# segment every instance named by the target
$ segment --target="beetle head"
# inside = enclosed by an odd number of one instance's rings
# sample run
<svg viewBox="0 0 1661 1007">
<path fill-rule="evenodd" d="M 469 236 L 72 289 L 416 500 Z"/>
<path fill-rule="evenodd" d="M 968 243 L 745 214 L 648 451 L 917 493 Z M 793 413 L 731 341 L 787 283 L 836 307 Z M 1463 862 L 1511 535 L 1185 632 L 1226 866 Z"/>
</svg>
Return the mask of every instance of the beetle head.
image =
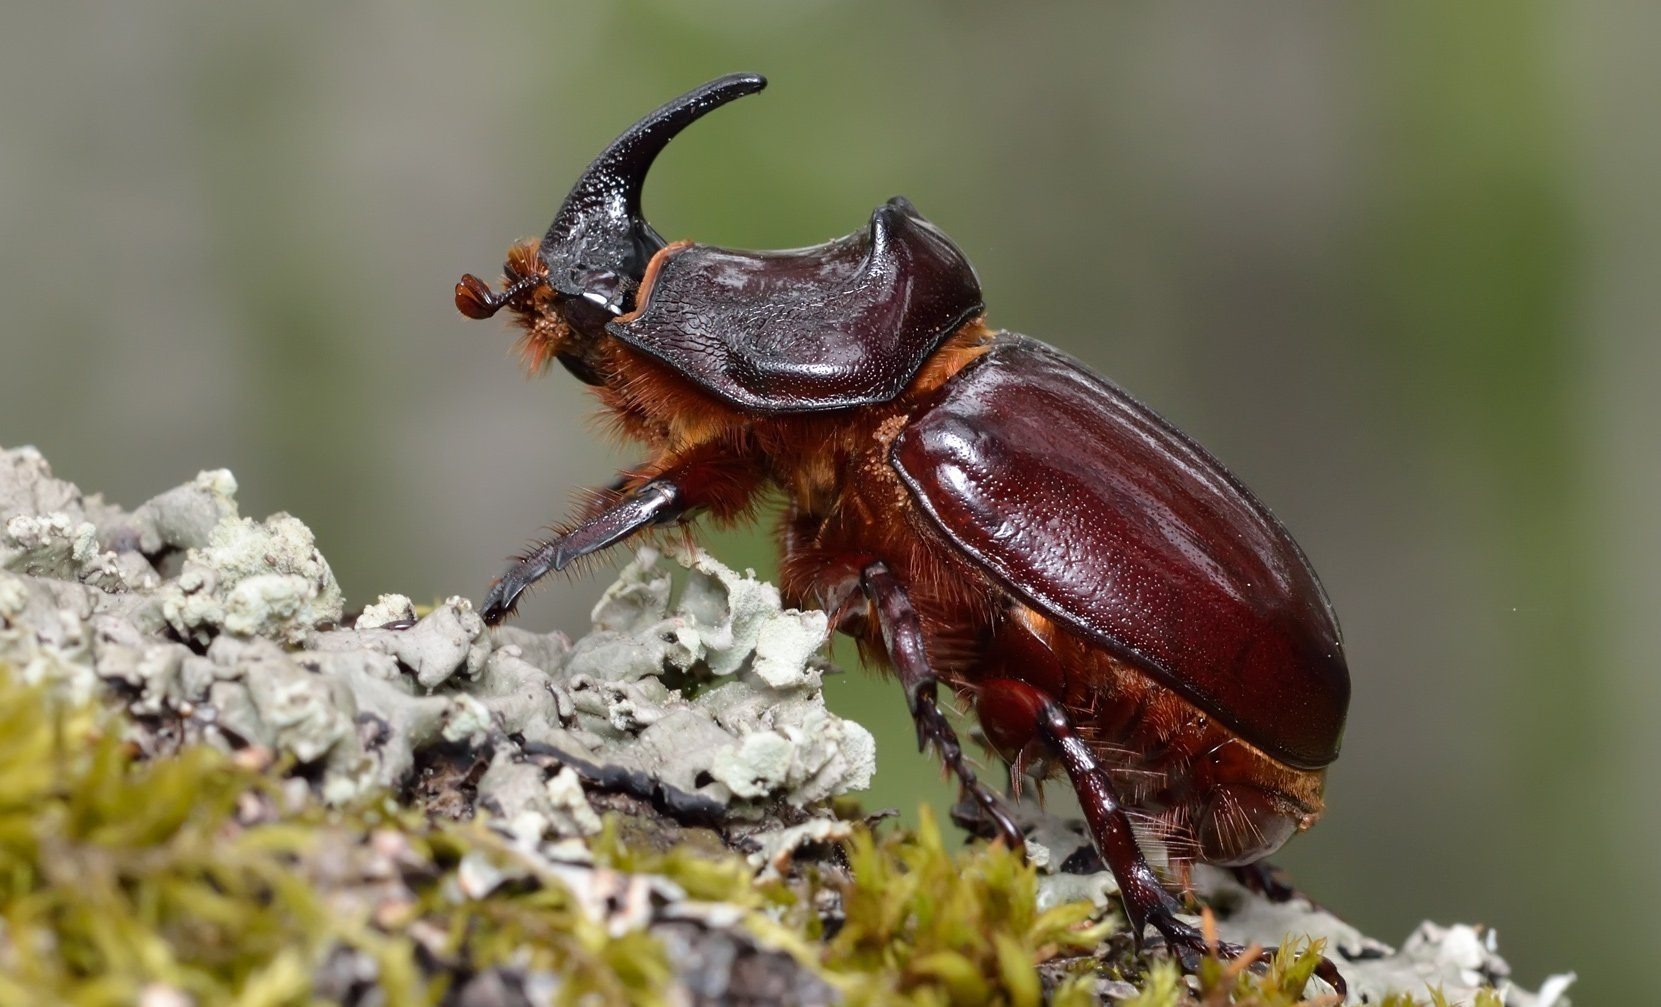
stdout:
<svg viewBox="0 0 1661 1007">
<path fill-rule="evenodd" d="M 506 269 L 508 286 L 499 293 L 469 273 L 455 286 L 457 309 L 471 318 L 487 318 L 506 305 L 516 309 L 527 329 L 526 356 L 538 364 L 555 356 L 583 380 L 595 380 L 587 364 L 588 352 L 611 319 L 630 310 L 649 261 L 666 243 L 641 214 L 641 195 L 646 173 L 667 144 L 687 126 L 715 108 L 762 89 L 767 81 L 759 74 L 733 74 L 709 82 L 666 103 L 623 132 L 593 160 L 574 185 L 532 256 L 524 245 L 512 250 Z"/>
</svg>

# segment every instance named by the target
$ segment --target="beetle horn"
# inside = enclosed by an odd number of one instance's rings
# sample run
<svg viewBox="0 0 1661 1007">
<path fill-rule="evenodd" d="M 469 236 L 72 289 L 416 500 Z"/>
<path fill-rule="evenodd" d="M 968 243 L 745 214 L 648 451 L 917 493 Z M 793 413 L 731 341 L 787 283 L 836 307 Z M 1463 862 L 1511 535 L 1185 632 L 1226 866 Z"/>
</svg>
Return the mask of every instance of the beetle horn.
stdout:
<svg viewBox="0 0 1661 1007">
<path fill-rule="evenodd" d="M 720 77 L 672 100 L 648 114 L 615 139 L 586 169 L 567 197 L 540 245 L 539 254 L 548 267 L 548 282 L 561 294 L 602 302 L 612 315 L 623 311 L 622 300 L 642 278 L 648 260 L 666 243 L 641 215 L 641 194 L 645 176 L 658 155 L 684 128 L 712 110 L 765 87 L 765 78 L 758 74 L 742 73 Z"/>
</svg>

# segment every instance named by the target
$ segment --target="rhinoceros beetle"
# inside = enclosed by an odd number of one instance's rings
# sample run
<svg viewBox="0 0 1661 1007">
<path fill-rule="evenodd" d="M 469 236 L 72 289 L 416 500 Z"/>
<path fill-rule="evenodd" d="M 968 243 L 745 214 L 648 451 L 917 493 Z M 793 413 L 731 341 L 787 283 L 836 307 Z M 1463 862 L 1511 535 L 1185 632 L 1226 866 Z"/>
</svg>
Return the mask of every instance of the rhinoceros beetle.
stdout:
<svg viewBox="0 0 1661 1007">
<path fill-rule="evenodd" d="M 1064 771 L 1079 796 L 1100 855 L 1116 876 L 1137 938 L 1150 923 L 1189 966 L 1206 945 L 1151 869 L 1130 824 L 1134 815 L 1160 840 L 1181 880 L 1193 860 L 1240 868 L 1255 864 L 1320 817 L 1325 769 L 1337 756 L 1350 693 L 1338 622 L 1310 564 L 1279 521 L 1210 453 L 1115 385 L 1044 342 L 987 325 L 978 277 L 961 250 L 902 197 L 889 200 L 856 233 L 810 248 L 759 253 L 663 239 L 640 212 L 648 166 L 678 132 L 710 111 L 765 86 L 760 75 L 724 76 L 667 103 L 618 136 L 581 175 L 543 238 L 510 249 L 500 290 L 466 274 L 454 289 L 458 310 L 475 319 L 509 308 L 523 330 L 519 348 L 533 373 L 557 361 L 594 389 L 613 425 L 652 456 L 594 495 L 580 519 L 520 557 L 491 588 L 481 613 L 499 624 L 532 582 L 638 531 L 707 514 L 724 523 L 748 517 L 763 488 L 783 493 L 781 588 L 789 603 L 827 610 L 834 625 L 898 672 L 923 746 L 931 742 L 999 836 L 1019 850 L 1023 836 L 996 793 L 975 777 L 936 698 L 939 680 L 973 703 L 986 739 L 1011 765 L 1011 780 Z M 1320 974 L 1342 983 L 1329 961 Z"/>
</svg>

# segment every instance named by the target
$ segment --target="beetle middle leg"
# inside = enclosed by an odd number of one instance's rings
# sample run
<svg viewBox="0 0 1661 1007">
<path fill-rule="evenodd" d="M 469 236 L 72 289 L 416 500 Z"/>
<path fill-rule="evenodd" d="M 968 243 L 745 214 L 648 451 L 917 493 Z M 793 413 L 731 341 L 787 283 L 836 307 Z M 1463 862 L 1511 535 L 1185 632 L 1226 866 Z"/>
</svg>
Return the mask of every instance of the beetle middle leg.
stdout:
<svg viewBox="0 0 1661 1007">
<path fill-rule="evenodd" d="M 999 836 L 1013 851 L 1024 852 L 1024 835 L 997 793 L 980 781 L 967 762 L 955 731 L 938 704 L 938 681 L 928 660 L 921 622 L 906 590 L 885 564 L 878 562 L 865 566 L 860 577 L 863 590 L 875 608 L 886 647 L 903 686 L 917 732 L 919 750 L 925 749 L 932 740 L 945 766 L 956 775 L 964 792 L 970 796 L 993 824 Z"/>
<path fill-rule="evenodd" d="M 1237 958 L 1247 950 L 1230 943 L 1210 944 L 1201 931 L 1177 918 L 1182 906 L 1162 885 L 1139 848 L 1128 817 L 1108 775 L 1059 703 L 1035 690 L 1028 690 L 1036 712 L 1038 735 L 1058 757 L 1076 791 L 1098 849 L 1118 883 L 1123 903 L 1138 944 L 1147 925 L 1153 925 L 1189 972 L 1196 969 L 1201 957 L 1211 949 L 1224 958 Z M 1347 985 L 1331 960 L 1324 957 L 1314 973 L 1342 995 L 1347 993 Z M 1273 948 L 1258 952 L 1260 961 L 1273 954 Z"/>
</svg>

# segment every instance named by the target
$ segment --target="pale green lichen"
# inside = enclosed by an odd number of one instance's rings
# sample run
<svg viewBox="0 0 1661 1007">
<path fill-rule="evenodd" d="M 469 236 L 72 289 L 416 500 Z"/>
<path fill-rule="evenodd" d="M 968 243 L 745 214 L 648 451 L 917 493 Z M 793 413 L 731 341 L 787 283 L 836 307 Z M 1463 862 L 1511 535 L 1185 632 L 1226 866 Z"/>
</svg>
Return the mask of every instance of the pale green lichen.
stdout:
<svg viewBox="0 0 1661 1007">
<path fill-rule="evenodd" d="M 89 622 L 93 612 L 93 597 L 77 584 L 59 582 L 0 572 L 0 658 L 4 658 L 26 682 L 53 682 L 80 701 L 89 699 L 98 691 L 99 680 L 90 667 L 96 642 Z"/>
<path fill-rule="evenodd" d="M 356 620 L 354 626 L 359 629 L 369 629 L 380 628 L 393 623 L 414 622 L 417 616 L 416 609 L 411 599 L 401 594 L 382 594 L 370 605 L 365 607 Z"/>
<path fill-rule="evenodd" d="M 338 583 L 316 545 L 310 529 L 292 516 L 280 513 L 260 522 L 247 518 L 226 517 L 213 527 L 205 546 L 188 551 L 180 577 L 163 587 L 158 599 L 164 619 L 182 637 L 203 642 L 221 631 L 242 636 L 261 635 L 292 645 L 302 643 L 317 625 L 339 620 L 344 604 Z"/>
<path fill-rule="evenodd" d="M 227 469 L 202 471 L 190 482 L 167 491 L 140 506 L 114 529 L 134 538 L 137 553 L 148 556 L 158 555 L 167 550 L 198 549 L 210 547 L 212 533 L 223 523 L 239 516 L 235 495 L 238 488 L 236 479 Z"/>
<path fill-rule="evenodd" d="M 822 614 L 782 610 L 776 588 L 725 568 L 700 552 L 688 558 L 692 568 L 678 594 L 656 551 L 644 548 L 595 605 L 594 632 L 573 646 L 559 681 L 561 699 L 569 698 L 572 716 L 526 726 L 526 736 L 585 761 L 600 761 L 658 779 L 679 791 L 743 810 L 779 798 L 800 806 L 867 786 L 875 765 L 875 743 L 864 727 L 831 714 L 824 706 L 819 683 L 826 666 L 818 655 L 828 634 Z M 804 633 L 815 643 L 802 646 Z"/>
<path fill-rule="evenodd" d="M 487 629 L 466 598 L 449 598 L 409 626 L 415 608 L 402 596 L 384 596 L 346 627 L 339 589 L 308 528 L 287 514 L 256 521 L 238 514 L 230 473 L 210 471 L 127 514 L 54 477 L 37 451 L 0 451 L 0 521 L 26 535 L 0 542 L 0 553 L 31 573 L 0 573 L 0 603 L 24 614 L 0 627 L 0 652 L 35 679 L 74 680 L 78 696 L 90 696 L 100 680 L 122 683 L 137 717 L 178 719 L 184 735 L 228 748 L 260 746 L 314 769 L 323 795 L 332 802 L 408 782 L 423 754 L 446 745 L 512 750 L 522 742 L 601 772 L 754 815 L 775 799 L 801 806 L 866 785 L 874 766 L 874 744 L 865 729 L 828 713 L 820 696 L 825 617 L 782 609 L 776 589 L 697 554 L 680 591 L 655 551 L 645 550 L 595 606 L 595 631 L 573 648 L 563 635 Z M 568 814 L 537 813 L 550 829 L 591 825 L 573 804 Z M 109 581 L 107 568 L 131 573 Z"/>
<path fill-rule="evenodd" d="M 783 610 L 777 587 L 757 579 L 751 570 L 741 575 L 719 563 L 705 553 L 697 552 L 689 558 L 694 575 L 689 580 L 678 607 L 685 614 L 704 614 L 708 628 L 702 633 L 703 659 L 711 674 L 719 678 L 737 673 L 746 666 L 771 687 L 781 689 L 800 685 L 817 686 L 818 655 L 822 650 L 829 631 L 827 617 L 819 611 Z"/>
<path fill-rule="evenodd" d="M 507 748 L 496 753 L 477 786 L 489 804 L 488 810 L 507 832 L 523 843 L 533 844 L 546 835 L 571 836 L 588 836 L 600 832 L 601 822 L 587 800 L 578 777 L 570 767 L 563 767 L 550 777 L 541 766 L 519 761 Z"/>
<path fill-rule="evenodd" d="M 83 582 L 107 591 L 154 588 L 159 579 L 142 559 L 126 557 L 102 547 L 96 525 L 115 511 L 96 497 L 84 497 L 76 486 L 53 478 L 43 457 L 30 447 L 0 453 L 0 569 L 22 574 Z"/>
</svg>

